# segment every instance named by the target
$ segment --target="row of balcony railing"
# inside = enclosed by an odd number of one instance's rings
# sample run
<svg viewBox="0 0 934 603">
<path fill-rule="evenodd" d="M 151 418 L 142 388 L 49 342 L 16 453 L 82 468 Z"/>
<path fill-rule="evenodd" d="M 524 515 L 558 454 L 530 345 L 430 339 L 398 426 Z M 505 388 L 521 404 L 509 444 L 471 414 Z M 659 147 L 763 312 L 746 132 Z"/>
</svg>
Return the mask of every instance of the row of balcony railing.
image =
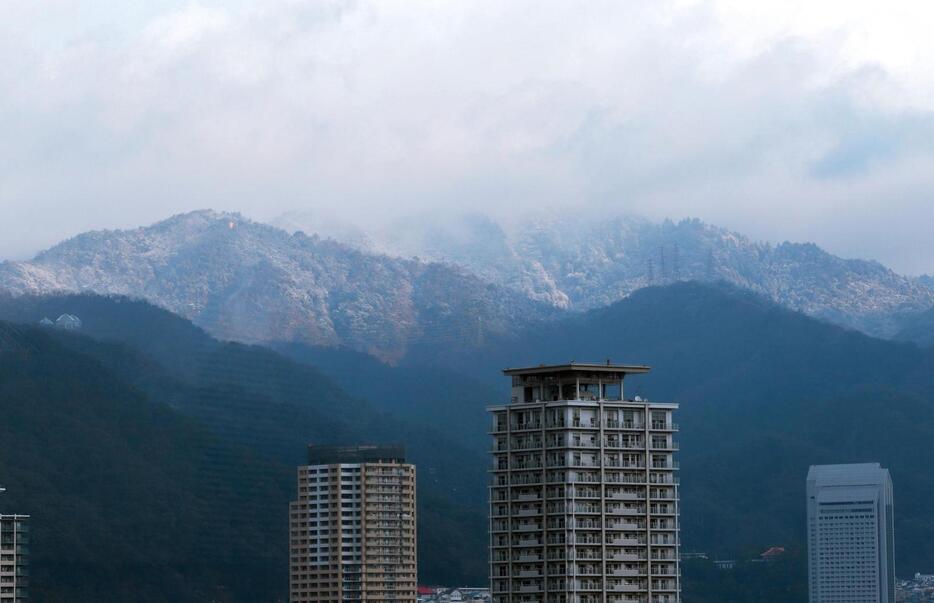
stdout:
<svg viewBox="0 0 934 603">
<path fill-rule="evenodd" d="M 592 419 L 561 421 L 538 421 L 505 423 L 505 421 L 498 421 L 493 424 L 493 433 L 536 431 L 544 429 L 567 429 L 571 428 L 588 429 L 609 429 L 632 430 L 645 430 L 647 426 L 652 431 L 679 431 L 678 423 L 663 421 L 650 421 L 647 425 L 644 421 L 608 420 L 602 421 L 592 418 Z"/>
</svg>

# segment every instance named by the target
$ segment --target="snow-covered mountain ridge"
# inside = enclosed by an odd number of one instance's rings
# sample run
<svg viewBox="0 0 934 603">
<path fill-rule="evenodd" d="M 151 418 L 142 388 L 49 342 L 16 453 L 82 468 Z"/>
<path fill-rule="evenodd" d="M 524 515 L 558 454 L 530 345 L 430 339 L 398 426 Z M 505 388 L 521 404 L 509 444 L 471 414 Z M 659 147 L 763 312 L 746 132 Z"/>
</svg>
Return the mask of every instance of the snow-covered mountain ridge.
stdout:
<svg viewBox="0 0 934 603">
<path fill-rule="evenodd" d="M 353 240 L 345 243 L 299 231 L 292 233 L 233 214 L 203 210 L 176 216 L 150 226 L 129 230 L 87 232 L 57 245 L 26 262 L 0 262 L 0 289 L 16 293 L 91 291 L 141 297 L 192 320 L 217 337 L 249 342 L 284 340 L 349 347 L 392 361 L 400 359 L 415 345 L 437 342 L 466 345 L 571 311 L 602 307 L 645 287 L 685 280 L 724 281 L 758 292 L 790 308 L 879 336 L 894 336 L 905 318 L 934 307 L 934 288 L 922 278 L 903 277 L 876 262 L 840 259 L 811 244 L 764 244 L 696 220 L 655 223 L 640 218 L 622 217 L 599 220 L 540 218 L 507 228 L 483 216 L 429 224 L 413 220 L 376 233 L 331 226 L 324 234 L 353 233 Z M 303 227 L 293 218 L 290 229 Z"/>
<path fill-rule="evenodd" d="M 791 309 L 878 336 L 891 337 L 898 331 L 901 318 L 934 307 L 934 279 L 928 277 L 913 278 L 898 274 L 877 262 L 837 257 L 811 243 L 784 243 L 776 245 L 753 241 L 743 235 L 693 219 L 656 223 L 637 216 L 601 216 L 594 218 L 572 213 L 544 214 L 506 225 L 485 216 L 471 215 L 432 221 L 429 229 L 425 221 L 409 220 L 363 235 L 356 231 L 352 243 L 392 255 L 413 256 L 457 263 L 492 282 L 520 291 L 529 297 L 564 309 L 583 310 L 608 305 L 643 287 L 685 280 L 724 281 L 762 294 Z M 294 213 L 282 222 L 291 228 L 314 232 L 317 225 L 314 215 Z M 331 226 L 328 230 L 339 235 L 349 230 Z"/>
<path fill-rule="evenodd" d="M 334 241 L 285 231 L 245 219 L 240 215 L 205 210 L 179 215 L 148 227 L 122 231 L 96 231 L 82 234 L 44 251 L 28 262 L 0 263 L 0 289 L 16 293 L 45 293 L 57 291 L 85 291 L 141 297 L 192 320 L 217 337 L 248 342 L 286 340 L 351 347 L 390 360 L 401 358 L 409 347 L 424 341 L 470 341 L 557 313 L 553 307 L 531 301 L 521 293 L 485 282 L 455 265 L 414 261 L 359 251 Z"/>
</svg>

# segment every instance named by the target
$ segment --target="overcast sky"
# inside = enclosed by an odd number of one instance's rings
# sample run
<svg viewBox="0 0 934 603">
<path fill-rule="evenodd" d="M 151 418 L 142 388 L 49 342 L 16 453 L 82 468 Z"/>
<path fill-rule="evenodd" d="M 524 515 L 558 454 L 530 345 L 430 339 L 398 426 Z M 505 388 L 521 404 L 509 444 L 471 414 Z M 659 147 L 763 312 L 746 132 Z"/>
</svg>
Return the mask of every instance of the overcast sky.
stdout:
<svg viewBox="0 0 934 603">
<path fill-rule="evenodd" d="M 345 218 L 370 223 L 410 212 L 479 210 L 506 216 L 543 207 L 571 207 L 578 211 L 639 213 L 654 218 L 694 216 L 770 242 L 812 240 L 839 255 L 877 259 L 907 274 L 934 271 L 934 3 L 911 1 L 558 1 L 524 0 L 469 2 L 267 0 L 246 2 L 3 0 L 0 14 L 0 258 L 22 258 L 67 236 L 93 228 L 137 226 L 198 207 L 238 211 L 264 221 L 292 209 L 325 207 Z"/>
</svg>

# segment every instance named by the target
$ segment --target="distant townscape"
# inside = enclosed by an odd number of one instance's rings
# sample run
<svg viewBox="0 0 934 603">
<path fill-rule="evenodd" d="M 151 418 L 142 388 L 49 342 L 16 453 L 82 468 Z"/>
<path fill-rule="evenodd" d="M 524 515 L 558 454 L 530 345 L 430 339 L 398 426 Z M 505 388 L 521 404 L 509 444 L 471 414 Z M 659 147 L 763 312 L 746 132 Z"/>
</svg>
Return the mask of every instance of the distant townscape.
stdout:
<svg viewBox="0 0 934 603">
<path fill-rule="evenodd" d="M 896 601 L 899 603 L 930 603 L 934 602 L 934 575 L 930 574 L 926 574 L 916 573 L 913 578 L 906 580 L 900 580 L 896 585 Z"/>
</svg>

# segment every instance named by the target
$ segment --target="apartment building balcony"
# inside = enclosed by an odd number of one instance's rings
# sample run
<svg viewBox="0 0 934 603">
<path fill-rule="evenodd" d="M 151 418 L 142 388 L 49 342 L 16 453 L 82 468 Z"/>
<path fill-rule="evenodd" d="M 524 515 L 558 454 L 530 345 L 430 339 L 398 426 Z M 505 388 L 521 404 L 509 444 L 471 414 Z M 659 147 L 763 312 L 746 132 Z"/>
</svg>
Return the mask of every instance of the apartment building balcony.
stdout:
<svg viewBox="0 0 934 603">
<path fill-rule="evenodd" d="M 650 525 L 650 529 L 652 530 L 673 531 L 678 529 L 676 522 L 672 520 L 653 520 Z"/>
<path fill-rule="evenodd" d="M 543 447 L 543 442 L 539 440 L 540 441 L 532 441 L 514 442 L 510 450 L 512 452 L 518 452 L 536 450 L 541 450 Z"/>
<path fill-rule="evenodd" d="M 541 493 L 539 492 L 529 493 L 531 492 L 523 492 L 513 496 L 513 501 L 537 501 L 541 500 Z"/>
<path fill-rule="evenodd" d="M 543 529 L 542 524 L 535 522 L 537 523 L 530 523 L 515 525 L 513 527 L 513 531 L 519 532 L 523 532 L 540 531 Z"/>
<path fill-rule="evenodd" d="M 607 529 L 621 531 L 640 531 L 645 529 L 645 525 L 644 521 L 637 521 L 615 519 L 607 521 Z"/>
<path fill-rule="evenodd" d="M 646 573 L 644 569 L 635 569 L 621 568 L 619 569 L 613 569 L 608 571 L 608 576 L 619 577 L 646 577 Z"/>
<path fill-rule="evenodd" d="M 568 476 L 565 481 L 569 483 L 602 483 L 599 472 L 595 472 L 586 474 L 580 474 L 572 476 Z"/>
<path fill-rule="evenodd" d="M 629 594 L 622 595 L 618 594 L 609 594 L 607 597 L 607 603 L 649 603 L 648 598 L 644 596 Z M 667 602 L 671 603 L 675 602 Z"/>
<path fill-rule="evenodd" d="M 652 580 L 652 591 L 668 591 L 675 592 L 678 590 L 677 583 L 675 580 Z"/>
<path fill-rule="evenodd" d="M 645 584 L 637 583 L 614 582 L 607 585 L 607 590 L 614 592 L 629 592 L 633 593 L 645 591 L 646 589 Z"/>
<path fill-rule="evenodd" d="M 646 449 L 644 441 L 638 440 L 618 440 L 614 438 L 607 438 L 604 443 L 604 447 L 608 448 L 624 450 L 643 451 Z"/>
<path fill-rule="evenodd" d="M 539 516 L 543 514 L 541 508 L 533 508 L 531 509 L 520 509 L 517 511 L 513 512 L 513 516 L 524 517 L 535 516 Z"/>
<path fill-rule="evenodd" d="M 518 424 L 513 424 L 509 427 L 511 432 L 526 432 L 530 431 L 541 430 L 544 425 L 540 422 L 534 422 Z"/>
<path fill-rule="evenodd" d="M 607 542 L 608 546 L 617 547 L 640 547 L 645 545 L 648 541 L 648 540 L 644 533 L 639 535 L 627 533 L 621 535 L 613 536 L 612 533 L 608 535 Z M 621 550 L 615 550 L 614 553 L 625 553 Z"/>
<path fill-rule="evenodd" d="M 655 421 L 651 421 L 651 430 L 658 431 L 669 431 L 674 432 L 679 431 L 679 424 L 671 422 Z"/>
<path fill-rule="evenodd" d="M 601 494 L 599 488 L 577 487 L 568 487 L 567 494 L 567 498 L 600 498 Z"/>
<path fill-rule="evenodd" d="M 622 552 L 608 553 L 606 557 L 607 561 L 620 562 L 642 562 L 647 561 L 647 554 L 643 551 L 639 552 Z"/>
<path fill-rule="evenodd" d="M 586 533 L 582 534 L 572 535 L 571 542 L 577 545 L 591 545 L 598 546 L 602 544 L 601 540 L 598 536 L 594 535 L 589 535 Z"/>
<path fill-rule="evenodd" d="M 680 576 L 680 572 L 673 567 L 657 567 L 654 564 L 650 570 L 652 576 L 655 577 L 659 576 L 664 577 L 675 577 Z"/>
<path fill-rule="evenodd" d="M 522 593 L 539 593 L 543 591 L 543 585 L 539 582 L 532 584 L 520 584 L 517 590 Z"/>
<path fill-rule="evenodd" d="M 645 507 L 630 507 L 618 505 L 607 505 L 606 513 L 612 515 L 635 516 L 645 515 Z"/>
<path fill-rule="evenodd" d="M 568 560 L 581 560 L 588 561 L 603 560 L 602 551 L 598 548 L 591 549 L 587 548 L 579 549 L 573 552 L 573 554 L 569 555 Z"/>
<path fill-rule="evenodd" d="M 543 485 L 543 478 L 540 472 L 536 474 L 528 474 L 512 475 L 512 485 L 540 486 Z"/>
<path fill-rule="evenodd" d="M 596 580 L 571 580 L 569 586 L 572 589 L 580 591 L 602 591 L 602 581 Z"/>
</svg>

